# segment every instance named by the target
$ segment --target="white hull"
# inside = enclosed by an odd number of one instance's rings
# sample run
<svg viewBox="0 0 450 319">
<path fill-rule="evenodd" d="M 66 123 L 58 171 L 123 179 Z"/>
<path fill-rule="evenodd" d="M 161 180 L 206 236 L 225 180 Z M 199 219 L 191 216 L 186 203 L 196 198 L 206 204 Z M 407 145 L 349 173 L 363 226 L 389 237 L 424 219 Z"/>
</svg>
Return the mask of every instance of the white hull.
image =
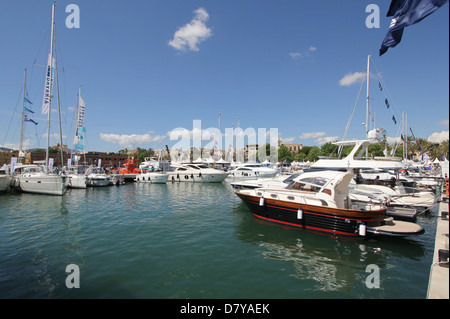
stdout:
<svg viewBox="0 0 450 319">
<path fill-rule="evenodd" d="M 89 186 L 97 187 L 101 187 L 108 186 L 109 184 L 109 178 L 105 176 L 88 176 L 87 179 L 88 183 L 86 184 Z"/>
<path fill-rule="evenodd" d="M 222 173 L 209 173 L 201 172 L 201 175 L 197 172 L 193 173 L 168 172 L 169 177 L 168 182 L 188 182 L 211 183 L 218 183 L 223 182 L 228 175 L 226 172 Z"/>
<path fill-rule="evenodd" d="M 236 180 L 242 180 L 259 179 L 272 178 L 276 176 L 278 172 L 266 172 L 250 171 L 246 172 L 242 171 L 231 171 L 229 175 L 229 179 Z"/>
<path fill-rule="evenodd" d="M 70 174 L 69 176 L 68 174 L 69 182 L 68 187 L 73 188 L 78 188 L 85 189 L 87 186 L 87 179 L 85 175 L 75 174 Z"/>
<path fill-rule="evenodd" d="M 166 183 L 169 177 L 169 175 L 164 173 L 152 172 L 148 173 L 146 173 L 140 174 L 136 176 L 136 182 L 153 183 L 157 183 L 159 184 Z"/>
<path fill-rule="evenodd" d="M 11 176 L 7 175 L 3 175 L 5 176 L 0 176 L 0 192 L 7 191 L 9 188 L 11 184 Z"/>
<path fill-rule="evenodd" d="M 67 191 L 66 177 L 58 175 L 46 174 L 22 174 L 18 179 L 20 188 L 23 192 L 40 194 L 57 195 L 62 195 Z"/>
</svg>

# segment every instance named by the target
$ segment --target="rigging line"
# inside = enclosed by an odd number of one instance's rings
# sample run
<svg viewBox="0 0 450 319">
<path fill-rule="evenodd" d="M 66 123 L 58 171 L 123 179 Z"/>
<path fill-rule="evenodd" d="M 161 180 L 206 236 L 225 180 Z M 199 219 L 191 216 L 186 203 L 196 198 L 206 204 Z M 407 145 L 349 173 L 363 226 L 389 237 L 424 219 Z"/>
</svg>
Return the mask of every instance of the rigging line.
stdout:
<svg viewBox="0 0 450 319">
<path fill-rule="evenodd" d="M 346 140 L 348 132 L 349 129 L 355 112 L 360 96 L 363 86 L 364 82 L 365 84 L 365 79 L 362 79 L 361 84 L 355 104 L 353 110 L 346 127 L 342 140 Z M 341 145 L 338 150 L 338 157 L 340 157 L 343 149 L 343 146 Z"/>
<path fill-rule="evenodd" d="M 17 110 L 20 100 L 20 98 L 23 94 L 23 87 L 21 87 L 20 91 L 16 104 L 14 111 L 11 116 L 11 118 L 4 138 L 2 146 L 3 145 L 5 145 L 6 139 L 9 133 L 13 119 L 16 115 L 18 113 Z"/>
<path fill-rule="evenodd" d="M 385 83 L 381 78 L 381 74 L 377 68 L 372 58 L 371 61 L 377 72 L 378 78 L 380 82 L 381 83 L 382 83 L 383 90 L 385 89 L 389 98 L 393 103 L 393 105 L 396 109 L 398 113 L 398 116 L 400 116 L 402 112 L 398 108 L 396 103 L 389 91 Z"/>
</svg>

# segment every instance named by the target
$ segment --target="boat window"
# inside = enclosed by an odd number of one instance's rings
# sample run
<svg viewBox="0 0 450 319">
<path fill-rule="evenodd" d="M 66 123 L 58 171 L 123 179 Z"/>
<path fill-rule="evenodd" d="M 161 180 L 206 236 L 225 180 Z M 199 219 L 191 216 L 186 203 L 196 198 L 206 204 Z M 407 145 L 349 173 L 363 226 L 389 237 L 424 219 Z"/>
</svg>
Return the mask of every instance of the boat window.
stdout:
<svg viewBox="0 0 450 319">
<path fill-rule="evenodd" d="M 175 169 L 178 171 L 185 171 L 188 169 L 184 168 L 180 167 L 180 168 Z"/>
<path fill-rule="evenodd" d="M 307 183 L 305 183 L 301 181 L 293 181 L 288 185 L 287 189 L 298 190 L 312 192 L 319 192 L 322 187 L 320 186 L 315 185 Z"/>
<path fill-rule="evenodd" d="M 203 164 L 199 165 L 196 165 L 200 168 L 209 168 L 207 165 Z"/>
<path fill-rule="evenodd" d="M 188 167 L 199 170 L 200 168 L 194 165 L 187 165 Z"/>
<path fill-rule="evenodd" d="M 293 173 L 295 174 L 291 174 L 290 176 L 283 180 L 283 183 L 289 183 L 294 179 L 300 175 L 300 173 Z"/>
<path fill-rule="evenodd" d="M 323 177 L 308 177 L 300 180 L 298 181 L 304 184 L 310 184 L 313 186 L 317 186 L 321 187 L 328 183 L 329 180 Z"/>
</svg>

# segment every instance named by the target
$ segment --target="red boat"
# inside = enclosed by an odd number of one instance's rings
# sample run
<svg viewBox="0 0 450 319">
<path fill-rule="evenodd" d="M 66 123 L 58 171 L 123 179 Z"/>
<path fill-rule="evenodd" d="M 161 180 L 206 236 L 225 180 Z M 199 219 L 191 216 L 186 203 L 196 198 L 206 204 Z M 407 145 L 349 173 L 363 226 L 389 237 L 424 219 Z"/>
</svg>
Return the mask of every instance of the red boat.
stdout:
<svg viewBox="0 0 450 319">
<path fill-rule="evenodd" d="M 132 158 L 127 159 L 127 161 L 123 164 L 121 168 L 118 168 L 112 169 L 112 173 L 115 174 L 140 174 L 141 172 L 141 170 L 139 168 L 139 164 L 136 162 L 135 157 L 134 155 Z"/>
</svg>

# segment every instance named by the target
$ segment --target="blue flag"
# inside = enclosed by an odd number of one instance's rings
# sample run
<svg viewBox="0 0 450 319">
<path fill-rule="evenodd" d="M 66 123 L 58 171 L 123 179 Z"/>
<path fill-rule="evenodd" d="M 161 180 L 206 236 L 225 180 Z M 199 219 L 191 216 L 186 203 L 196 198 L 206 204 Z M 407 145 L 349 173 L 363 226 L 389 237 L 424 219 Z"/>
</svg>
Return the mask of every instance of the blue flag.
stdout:
<svg viewBox="0 0 450 319">
<path fill-rule="evenodd" d="M 32 113 L 33 113 L 35 112 L 31 110 L 26 107 L 24 107 L 25 111 Z"/>
<path fill-rule="evenodd" d="M 25 121 L 35 123 L 33 124 L 37 125 L 39 124 L 32 119 L 25 115 L 24 120 Z"/>
<path fill-rule="evenodd" d="M 419 22 L 449 1 L 447 0 L 392 0 L 387 16 L 393 16 L 388 32 L 382 43 L 379 53 L 380 56 L 384 54 L 388 49 L 390 47 L 395 47 L 401 40 L 404 28 Z"/>
</svg>

